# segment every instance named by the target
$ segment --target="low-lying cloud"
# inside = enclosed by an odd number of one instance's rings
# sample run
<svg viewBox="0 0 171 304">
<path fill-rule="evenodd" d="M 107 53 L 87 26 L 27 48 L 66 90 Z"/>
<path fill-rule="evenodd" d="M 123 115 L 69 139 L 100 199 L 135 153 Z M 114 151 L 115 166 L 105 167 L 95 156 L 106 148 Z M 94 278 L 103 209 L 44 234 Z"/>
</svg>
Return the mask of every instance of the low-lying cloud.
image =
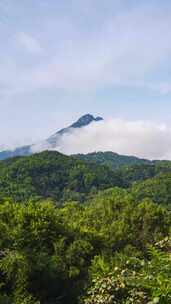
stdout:
<svg viewBox="0 0 171 304">
<path fill-rule="evenodd" d="M 130 121 L 119 119 L 114 119 L 96 123 L 94 123 L 81 129 L 73 129 L 68 133 L 62 136 L 56 148 L 56 150 L 66 154 L 87 153 L 97 151 L 111 151 L 116 152 L 121 154 L 134 155 L 140 157 L 152 159 L 171 159 L 171 128 L 165 124 L 160 124 L 144 121 Z"/>
</svg>

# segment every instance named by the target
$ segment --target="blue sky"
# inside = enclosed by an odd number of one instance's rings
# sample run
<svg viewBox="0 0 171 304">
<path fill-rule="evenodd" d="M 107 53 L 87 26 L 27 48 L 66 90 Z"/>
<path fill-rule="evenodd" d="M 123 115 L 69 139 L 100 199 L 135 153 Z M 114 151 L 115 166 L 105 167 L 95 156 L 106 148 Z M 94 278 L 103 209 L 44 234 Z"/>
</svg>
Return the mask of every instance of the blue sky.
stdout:
<svg viewBox="0 0 171 304">
<path fill-rule="evenodd" d="M 0 108 L 0 145 L 30 143 L 46 137 L 57 129 L 66 125 L 87 112 L 103 116 L 107 118 L 120 118 L 126 120 L 148 120 L 153 122 L 170 124 L 171 118 L 171 1 L 162 1 L 100 0 L 15 0 L 0 0 Z"/>
</svg>

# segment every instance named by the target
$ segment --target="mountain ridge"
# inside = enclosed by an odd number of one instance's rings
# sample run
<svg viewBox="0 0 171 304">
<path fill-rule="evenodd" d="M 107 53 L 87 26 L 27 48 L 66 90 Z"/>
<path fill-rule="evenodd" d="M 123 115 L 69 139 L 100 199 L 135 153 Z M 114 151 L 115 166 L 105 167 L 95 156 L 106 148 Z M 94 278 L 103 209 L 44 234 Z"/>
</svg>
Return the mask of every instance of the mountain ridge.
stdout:
<svg viewBox="0 0 171 304">
<path fill-rule="evenodd" d="M 40 146 L 45 147 L 43 150 L 49 149 L 55 149 L 56 146 L 58 141 L 62 136 L 70 131 L 70 130 L 79 128 L 79 129 L 84 127 L 92 123 L 93 122 L 98 122 L 103 120 L 103 118 L 99 116 L 95 117 L 91 114 L 86 114 L 82 116 L 72 124 L 65 128 L 63 128 L 56 132 L 52 135 L 46 139 L 39 143 L 35 144 L 22 146 L 17 148 L 13 150 L 6 150 L 0 151 L 0 160 L 4 160 L 4 159 L 13 157 L 18 156 L 27 156 L 35 153 L 33 152 L 39 152 L 38 150 Z"/>
<path fill-rule="evenodd" d="M 93 152 L 85 154 L 82 154 L 80 153 L 72 155 L 74 157 L 78 159 L 86 161 L 90 161 L 95 162 L 101 165 L 106 165 L 112 168 L 113 169 L 118 169 L 123 166 L 130 166 L 140 164 L 149 164 L 147 165 L 153 164 L 154 161 L 151 161 L 147 159 L 141 158 L 135 156 L 129 155 L 122 155 L 115 152 L 109 151 L 104 151 L 106 152 L 100 151 L 96 152 Z"/>
<path fill-rule="evenodd" d="M 84 127 L 87 126 L 93 122 L 103 121 L 103 118 L 99 116 L 95 117 L 93 115 L 89 114 L 84 114 L 86 115 L 81 116 L 77 121 L 73 123 L 69 126 L 65 128 L 63 128 L 58 131 L 52 135 L 47 139 L 46 138 L 46 142 L 54 147 L 56 146 L 57 142 L 58 141 L 60 136 L 62 136 L 67 133 L 72 129 L 79 129 Z"/>
</svg>

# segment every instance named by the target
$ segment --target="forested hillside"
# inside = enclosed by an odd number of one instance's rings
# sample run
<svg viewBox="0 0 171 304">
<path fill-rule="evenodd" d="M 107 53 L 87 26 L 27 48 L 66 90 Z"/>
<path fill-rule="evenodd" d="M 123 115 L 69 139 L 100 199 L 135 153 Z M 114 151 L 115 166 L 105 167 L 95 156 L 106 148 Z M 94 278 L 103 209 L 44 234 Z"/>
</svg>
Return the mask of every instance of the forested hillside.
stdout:
<svg viewBox="0 0 171 304">
<path fill-rule="evenodd" d="M 26 157 L 18 157 L 0 162 L 0 304 L 156 304 L 171 304 L 171 184 L 171 177 L 170 162 L 160 162 L 137 164 L 130 166 L 123 166 L 115 171 L 104 165 L 76 159 L 59 153 L 48 151 Z"/>
<path fill-rule="evenodd" d="M 95 162 L 99 164 L 106 165 L 113 169 L 118 169 L 123 166 L 141 165 L 141 164 L 145 165 L 146 164 L 152 164 L 152 162 L 148 160 L 139 158 L 138 157 L 121 155 L 113 152 L 107 151 L 109 152 L 97 152 L 85 154 L 80 154 L 72 155 L 76 158 L 87 161 Z"/>
<path fill-rule="evenodd" d="M 64 201 L 69 199 L 83 201 L 88 193 L 93 193 L 97 191 L 115 186 L 122 186 L 122 181 L 119 175 L 107 167 L 103 166 L 103 167 L 78 160 L 54 151 L 47 151 L 40 153 L 25 157 L 21 157 L 11 158 L 0 162 L 0 198 L 9 198 L 15 201 L 20 201 L 38 198 L 51 198 L 57 201 Z"/>
<path fill-rule="evenodd" d="M 152 198 L 154 202 L 165 203 L 169 204 L 171 195 L 171 162 L 160 161 L 143 163 L 126 166 L 122 166 L 118 169 L 114 170 L 109 166 L 90 161 L 79 160 L 74 157 L 64 155 L 55 151 L 46 151 L 26 157 L 20 157 L 10 158 L 0 162 L 0 199 L 8 199 L 17 202 L 50 198 L 60 204 L 66 201 L 77 201 L 81 202 L 85 201 L 90 197 L 94 195 L 100 190 L 117 186 L 121 188 L 127 188 L 129 192 L 132 191 L 137 199 L 147 197 Z"/>
</svg>

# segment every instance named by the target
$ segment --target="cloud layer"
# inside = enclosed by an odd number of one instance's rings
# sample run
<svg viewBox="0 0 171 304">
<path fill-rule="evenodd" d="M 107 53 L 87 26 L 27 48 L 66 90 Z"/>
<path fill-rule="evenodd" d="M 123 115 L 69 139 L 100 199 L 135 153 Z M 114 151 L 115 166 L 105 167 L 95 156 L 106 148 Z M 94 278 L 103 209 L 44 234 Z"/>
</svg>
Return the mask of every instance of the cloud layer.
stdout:
<svg viewBox="0 0 171 304">
<path fill-rule="evenodd" d="M 93 123 L 90 125 L 81 129 L 74 129 L 69 133 L 64 135 L 61 139 L 56 149 L 61 152 L 68 154 L 83 153 L 87 153 L 97 151 L 111 151 L 116 152 L 121 154 L 134 155 L 140 157 L 152 159 L 171 159 L 171 128 L 163 124 L 157 124 L 145 121 L 129 121 L 118 119 L 113 119 L 111 120 L 105 121 L 97 123 Z"/>
<path fill-rule="evenodd" d="M 66 0 L 59 1 L 47 0 L 18 0 L 14 1 L 8 0 L 0 0 L 0 7 L 0 103 L 1 107 L 0 116 L 0 145 L 6 144 L 11 145 L 11 141 L 23 143 L 23 138 L 31 138 L 31 143 L 45 137 L 54 129 L 62 127 L 68 118 L 90 112 L 96 112 L 107 117 L 111 115 L 148 120 L 151 109 L 155 108 L 154 120 L 171 121 L 171 106 L 170 102 L 171 90 L 171 2 L 167 0 L 146 0 L 140 1 L 126 0 L 74 0 L 70 1 Z"/>
<path fill-rule="evenodd" d="M 170 6 L 165 4 L 158 6 L 151 2 L 142 1 L 141 5 L 132 5 L 130 0 L 128 6 L 121 1 L 109 1 L 107 6 L 104 1 L 94 1 L 94 5 L 89 0 L 85 5 L 76 0 L 72 1 L 72 8 L 68 5 L 66 0 L 63 5 L 53 3 L 49 1 L 38 1 L 34 6 L 31 0 L 29 7 L 14 5 L 8 1 L 2 0 L 0 11 L 9 18 L 4 23 L 4 29 L 9 35 L 8 42 L 6 49 L 2 49 L 2 63 L 0 59 L 0 82 L 7 83 L 11 91 L 17 93 L 49 88 L 80 90 L 81 89 L 95 90 L 102 86 L 139 86 L 157 90 L 162 93 L 170 91 L 171 79 L 155 79 L 153 73 L 158 73 L 162 65 L 168 64 L 171 52 L 171 35 L 170 31 L 171 21 L 171 13 Z M 27 22 L 30 17 L 34 23 L 27 26 L 24 21 L 15 20 L 16 25 L 12 26 L 10 20 L 12 8 L 16 19 L 19 14 L 25 14 L 27 8 L 28 16 L 25 16 Z M 5 61 L 6 65 L 6 73 L 1 73 Z"/>
</svg>

